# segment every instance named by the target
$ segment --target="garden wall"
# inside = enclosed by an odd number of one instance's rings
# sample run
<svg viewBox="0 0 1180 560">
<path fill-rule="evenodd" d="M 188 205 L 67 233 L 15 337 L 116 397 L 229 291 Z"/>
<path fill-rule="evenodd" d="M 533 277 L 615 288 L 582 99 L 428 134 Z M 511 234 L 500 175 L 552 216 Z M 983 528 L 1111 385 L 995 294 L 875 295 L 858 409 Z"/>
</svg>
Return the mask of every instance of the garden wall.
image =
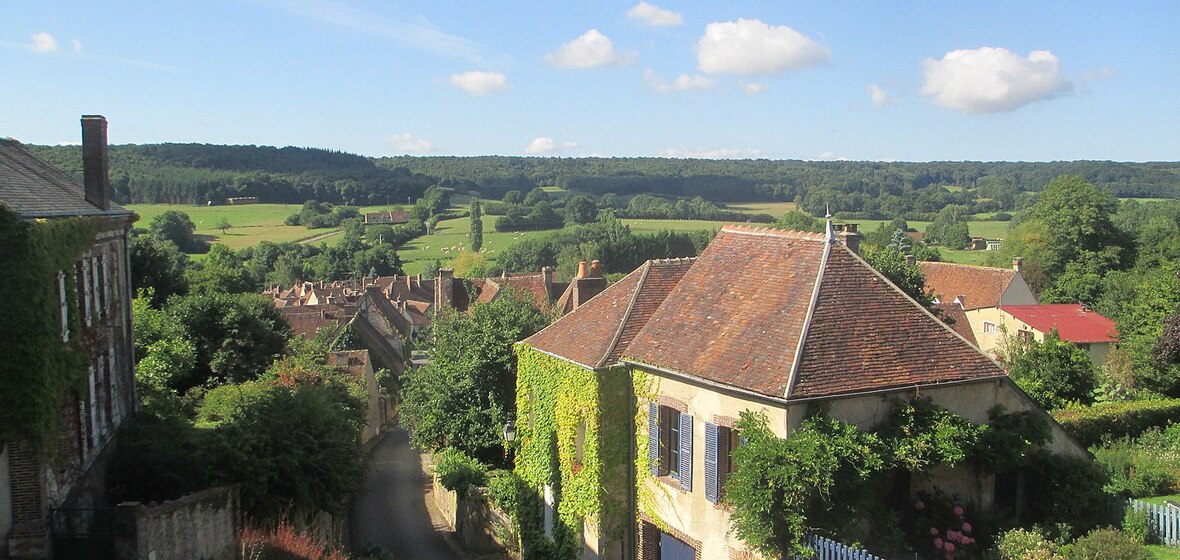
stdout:
<svg viewBox="0 0 1180 560">
<path fill-rule="evenodd" d="M 445 520 L 454 531 L 461 545 L 468 551 L 476 553 L 499 552 L 516 548 L 517 537 L 514 532 L 511 518 L 504 512 L 491 505 L 483 488 L 472 488 L 465 496 L 459 497 L 455 491 L 449 490 L 442 486 L 437 477 L 434 477 L 433 487 L 436 505 L 442 513 Z"/>
<path fill-rule="evenodd" d="M 210 560 L 233 560 L 235 556 L 235 541 L 240 525 L 240 507 L 237 487 L 216 487 L 153 507 L 136 502 L 128 502 L 118 505 L 117 512 L 120 525 L 124 530 L 116 542 L 116 552 L 118 560 L 150 560 L 170 558 L 198 558 Z"/>
</svg>

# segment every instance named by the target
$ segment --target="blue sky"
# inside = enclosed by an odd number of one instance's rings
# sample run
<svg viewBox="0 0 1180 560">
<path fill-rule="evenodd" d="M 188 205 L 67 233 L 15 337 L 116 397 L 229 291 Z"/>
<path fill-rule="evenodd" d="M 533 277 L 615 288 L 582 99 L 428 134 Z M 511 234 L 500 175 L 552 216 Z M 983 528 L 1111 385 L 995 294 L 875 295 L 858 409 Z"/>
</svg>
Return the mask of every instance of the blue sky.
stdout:
<svg viewBox="0 0 1180 560">
<path fill-rule="evenodd" d="M 5 2 L 0 5 L 0 135 L 43 145 L 79 140 L 79 114 L 106 114 L 112 143 L 193 142 L 323 147 L 363 154 L 732 157 L 925 161 L 936 160 L 1067 160 L 1174 161 L 1180 159 L 1180 4 L 1168 2 L 616 2 L 423 2 L 274 0 L 213 2 Z"/>
</svg>

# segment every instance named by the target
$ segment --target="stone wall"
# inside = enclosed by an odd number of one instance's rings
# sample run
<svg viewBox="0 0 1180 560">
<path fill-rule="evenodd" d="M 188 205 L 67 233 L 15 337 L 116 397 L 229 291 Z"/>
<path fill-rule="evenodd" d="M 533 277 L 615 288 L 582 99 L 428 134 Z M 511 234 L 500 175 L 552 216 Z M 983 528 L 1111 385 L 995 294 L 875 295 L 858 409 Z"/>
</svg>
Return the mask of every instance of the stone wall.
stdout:
<svg viewBox="0 0 1180 560">
<path fill-rule="evenodd" d="M 486 496 L 486 488 L 473 488 L 464 496 L 458 496 L 456 492 L 446 489 L 435 476 L 433 486 L 435 501 L 445 520 L 455 532 L 457 538 L 465 550 L 475 553 L 501 552 L 516 549 L 518 538 L 514 532 L 511 518 L 505 513 L 492 505 Z"/>
<path fill-rule="evenodd" d="M 118 505 L 119 525 L 125 530 L 116 543 L 117 559 L 122 560 L 152 560 L 170 558 L 189 558 L 211 560 L 233 560 L 236 555 L 235 541 L 240 525 L 239 495 L 236 487 L 217 487 L 151 508 L 135 501 Z"/>
</svg>

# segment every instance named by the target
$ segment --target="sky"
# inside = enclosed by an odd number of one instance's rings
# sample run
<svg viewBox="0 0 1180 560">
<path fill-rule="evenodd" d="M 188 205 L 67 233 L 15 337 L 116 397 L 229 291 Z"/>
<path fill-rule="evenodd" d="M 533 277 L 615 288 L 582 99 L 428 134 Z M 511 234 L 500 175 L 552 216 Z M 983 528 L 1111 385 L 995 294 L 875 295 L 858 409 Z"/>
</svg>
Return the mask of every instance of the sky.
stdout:
<svg viewBox="0 0 1180 560">
<path fill-rule="evenodd" d="M 35 144 L 77 143 L 82 113 L 107 116 L 111 144 L 178 142 L 316 147 L 369 155 L 500 155 L 742 158 L 895 161 L 1048 161 L 1057 160 L 1180 161 L 1180 2 L 692 1 L 477 2 L 364 0 L 130 1 L 113 2 L 0 0 L 0 135 Z"/>
</svg>

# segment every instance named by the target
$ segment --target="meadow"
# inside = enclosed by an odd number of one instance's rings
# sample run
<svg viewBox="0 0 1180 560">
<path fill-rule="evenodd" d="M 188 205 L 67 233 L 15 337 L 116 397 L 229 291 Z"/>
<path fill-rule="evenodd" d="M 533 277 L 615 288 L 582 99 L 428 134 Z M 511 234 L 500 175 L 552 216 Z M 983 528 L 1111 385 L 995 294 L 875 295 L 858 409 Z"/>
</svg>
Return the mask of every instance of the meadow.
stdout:
<svg viewBox="0 0 1180 560">
<path fill-rule="evenodd" d="M 196 234 L 211 243 L 222 243 L 236 250 L 254 245 L 261 241 L 336 244 L 340 239 L 340 229 L 322 229 L 310 230 L 301 226 L 288 226 L 283 223 L 288 216 L 301 210 L 300 204 L 259 204 L 235 206 L 208 206 L 153 204 L 138 204 L 127 206 L 141 217 L 136 227 L 147 228 L 153 218 L 168 210 L 178 210 L 188 214 L 196 226 Z M 413 240 L 398 250 L 408 274 L 421 273 L 434 259 L 446 263 L 468 246 L 469 220 L 465 217 L 441 221 L 433 234 Z M 636 233 L 652 233 L 662 230 L 686 231 L 718 230 L 728 222 L 697 220 L 624 219 L 625 223 Z M 523 239 L 543 235 L 547 232 L 500 233 L 494 230 L 494 217 L 484 218 L 484 244 L 482 252 L 492 263 L 500 251 Z M 795 208 L 795 204 L 790 202 L 730 204 L 729 209 L 750 213 L 763 213 L 779 216 Z M 1006 236 L 1008 222 L 994 221 L 969 221 L 971 235 L 991 238 L 1002 238 Z M 980 265 L 988 255 L 982 251 L 963 251 L 940 249 L 945 260 Z M 857 220 L 861 231 L 867 233 L 880 227 L 887 220 Z M 389 210 L 401 206 L 387 205 L 360 208 L 362 212 Z M 456 199 L 452 211 L 466 212 L 466 201 Z M 930 222 L 909 222 L 911 227 L 923 232 Z M 224 217 L 232 226 L 223 233 L 216 226 Z M 560 189 L 549 187 L 556 195 Z"/>
</svg>

